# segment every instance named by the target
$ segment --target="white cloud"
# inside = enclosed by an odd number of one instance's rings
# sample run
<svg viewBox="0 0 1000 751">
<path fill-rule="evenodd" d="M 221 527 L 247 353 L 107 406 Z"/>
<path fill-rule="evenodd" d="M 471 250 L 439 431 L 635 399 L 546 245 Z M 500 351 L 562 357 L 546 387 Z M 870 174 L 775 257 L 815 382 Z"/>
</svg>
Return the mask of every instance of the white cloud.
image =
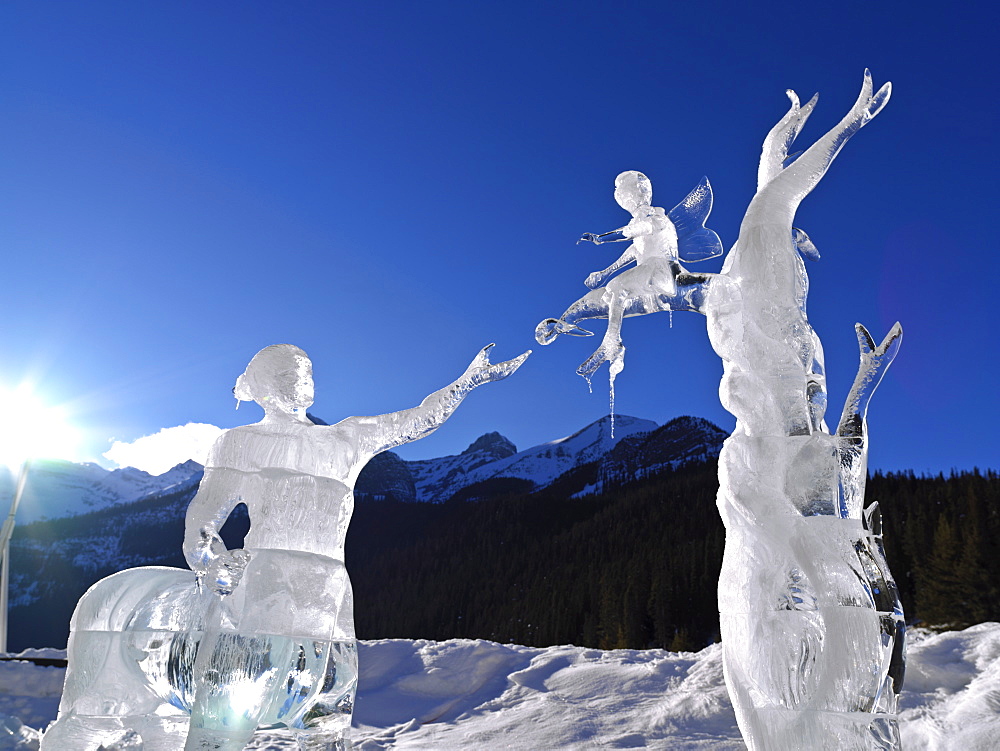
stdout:
<svg viewBox="0 0 1000 751">
<path fill-rule="evenodd" d="M 162 474 L 178 464 L 191 459 L 204 465 L 210 448 L 214 442 L 224 431 L 214 425 L 199 423 L 189 423 L 185 425 L 162 429 L 153 435 L 145 436 L 131 442 L 114 441 L 110 449 L 102 455 L 122 467 L 129 466 L 142 470 L 152 475 Z"/>
</svg>

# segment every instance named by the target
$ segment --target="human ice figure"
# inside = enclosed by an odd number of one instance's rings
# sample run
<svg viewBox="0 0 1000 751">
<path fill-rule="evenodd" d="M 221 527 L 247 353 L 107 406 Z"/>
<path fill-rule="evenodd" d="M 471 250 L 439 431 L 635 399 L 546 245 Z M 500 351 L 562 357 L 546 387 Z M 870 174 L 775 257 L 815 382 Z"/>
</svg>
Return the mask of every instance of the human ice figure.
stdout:
<svg viewBox="0 0 1000 751">
<path fill-rule="evenodd" d="M 258 726 L 286 726 L 295 731 L 301 749 L 346 749 L 357 677 L 351 584 L 344 563 L 344 542 L 353 508 L 353 486 L 362 468 L 377 453 L 423 437 L 441 426 L 474 387 L 510 376 L 530 354 L 492 365 L 485 347 L 458 380 L 425 398 L 416 408 L 374 417 L 351 417 L 331 426 L 314 425 L 305 415 L 314 398 L 311 362 L 300 348 L 285 344 L 267 347 L 255 356 L 233 390 L 238 399 L 256 401 L 266 413 L 260 422 L 226 431 L 213 445 L 198 492 L 188 509 L 183 550 L 193 572 L 154 566 L 124 571 L 99 582 L 82 597 L 72 620 L 67 677 L 57 722 L 44 734 L 42 749 L 85 751 L 141 748 L 145 751 L 242 750 Z M 236 504 L 248 506 L 251 526 L 241 550 L 227 550 L 218 533 Z"/>
<path fill-rule="evenodd" d="M 605 361 L 609 362 L 612 380 L 623 369 L 625 348 L 620 337 L 623 317 L 675 310 L 700 310 L 711 274 L 690 274 L 679 261 L 694 262 L 721 255 L 722 247 L 718 235 L 703 226 L 712 206 L 712 189 L 706 177 L 679 205 L 669 212 L 653 206 L 651 181 L 640 171 L 626 171 L 616 177 L 614 194 L 616 202 L 633 216 L 625 227 L 601 234 L 585 233 L 578 242 L 588 241 L 598 245 L 609 242 L 633 241 L 612 265 L 587 277 L 584 284 L 592 290 L 569 307 L 559 319 L 545 319 L 536 328 L 536 340 L 543 345 L 550 344 L 560 334 L 589 337 L 592 333 L 578 326 L 578 321 L 595 318 L 608 318 L 608 326 L 600 346 L 576 371 L 588 381 Z M 632 268 L 616 273 L 633 264 Z"/>
</svg>

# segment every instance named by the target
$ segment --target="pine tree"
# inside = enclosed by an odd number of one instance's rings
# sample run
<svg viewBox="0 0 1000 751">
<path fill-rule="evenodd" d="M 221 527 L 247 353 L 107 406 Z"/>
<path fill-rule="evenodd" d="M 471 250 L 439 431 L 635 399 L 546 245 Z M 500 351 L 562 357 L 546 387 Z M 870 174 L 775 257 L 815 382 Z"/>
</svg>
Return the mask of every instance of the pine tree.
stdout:
<svg viewBox="0 0 1000 751">
<path fill-rule="evenodd" d="M 959 564 L 961 559 L 960 540 L 947 514 L 941 514 L 935 529 L 932 546 L 928 560 L 918 569 L 917 616 L 930 627 L 943 630 L 954 627 L 964 619 Z"/>
<path fill-rule="evenodd" d="M 955 575 L 957 582 L 957 597 L 960 601 L 960 609 L 954 622 L 962 628 L 988 620 L 990 613 L 990 604 L 994 597 L 994 585 L 987 569 L 984 540 L 982 533 L 982 519 L 977 495 L 974 488 L 970 486 L 966 494 L 966 513 L 962 528 L 962 539 L 961 552 L 956 567 Z"/>
</svg>

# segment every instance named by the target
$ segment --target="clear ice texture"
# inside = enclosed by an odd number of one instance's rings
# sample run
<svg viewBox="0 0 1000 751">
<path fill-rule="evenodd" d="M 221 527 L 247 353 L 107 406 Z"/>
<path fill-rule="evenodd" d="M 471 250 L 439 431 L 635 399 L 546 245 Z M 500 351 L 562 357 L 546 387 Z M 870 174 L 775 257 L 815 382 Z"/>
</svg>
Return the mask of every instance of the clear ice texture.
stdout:
<svg viewBox="0 0 1000 751">
<path fill-rule="evenodd" d="M 652 186 L 647 176 L 638 171 L 626 171 L 616 177 L 614 195 L 616 202 L 633 216 L 623 228 L 600 234 L 584 233 L 578 242 L 588 241 L 599 245 L 608 242 L 632 241 L 618 259 L 607 268 L 589 274 L 584 283 L 591 291 L 575 302 L 558 318 L 544 319 L 536 328 L 536 340 L 543 345 L 551 344 L 559 334 L 590 336 L 590 332 L 576 325 L 579 321 L 607 317 L 608 325 L 600 346 L 577 370 L 588 382 L 604 362 L 608 362 L 612 395 L 616 376 L 624 367 L 625 348 L 621 338 L 622 321 L 626 317 L 665 311 L 699 309 L 708 275 L 690 273 L 680 265 L 680 261 L 693 262 L 721 255 L 722 247 L 718 234 L 703 225 L 712 207 L 713 193 L 707 178 L 703 179 L 682 202 L 669 212 L 652 205 Z"/>
<path fill-rule="evenodd" d="M 882 110 L 890 95 L 889 83 L 875 93 L 867 70 L 858 100 L 842 121 L 799 155 L 787 154 L 818 99 L 803 105 L 790 90 L 791 107 L 765 138 L 758 174 L 758 188 L 720 274 L 689 274 L 677 261 L 683 254 L 680 232 L 702 229 L 712 197 L 682 203 L 699 207 L 677 218 L 651 206 L 651 188 L 642 173 L 622 173 L 616 182 L 616 200 L 634 216 L 629 225 L 606 236 L 584 235 L 590 241 L 633 239 L 633 243 L 614 265 L 587 278 L 593 291 L 572 305 L 559 319 L 546 319 L 536 328 L 536 339 L 545 345 L 562 333 L 584 335 L 577 322 L 590 318 L 609 318 L 603 344 L 578 371 L 588 377 L 606 360 L 621 370 L 621 318 L 665 310 L 690 310 L 707 316 L 709 340 L 725 366 L 719 398 L 738 421 L 720 456 L 718 506 L 728 534 L 718 589 L 725 676 L 741 730 L 750 750 L 785 751 L 796 749 L 899 749 L 896 702 L 903 678 L 905 629 L 898 594 L 884 557 L 878 507 L 864 508 L 868 402 L 899 347 L 902 331 L 897 323 L 879 346 L 859 323 L 861 363 L 835 433 L 824 422 L 827 395 L 822 346 L 806 315 L 808 283 L 804 260 L 818 260 L 820 254 L 805 232 L 792 225 L 799 203 L 816 186 L 848 139 Z M 634 261 L 637 266 L 596 289 L 611 274 Z"/>
<path fill-rule="evenodd" d="M 358 673 L 351 585 L 344 562 L 344 542 L 353 509 L 353 487 L 362 468 L 377 453 L 425 436 L 444 423 L 472 388 L 513 374 L 529 354 L 491 365 L 486 346 L 457 381 L 425 398 L 416 408 L 374 417 L 350 417 L 333 426 L 314 425 L 305 415 L 314 398 L 311 361 L 300 348 L 285 344 L 265 348 L 254 357 L 233 390 L 238 399 L 256 401 L 266 411 L 262 422 L 226 431 L 212 448 L 201 484 L 187 511 L 183 549 L 192 571 L 162 567 L 131 568 L 96 583 L 81 599 L 73 615 L 68 651 L 69 664 L 57 721 L 43 735 L 42 750 L 117 751 L 242 750 L 258 727 L 293 728 L 301 749 L 346 750 Z M 241 550 L 227 550 L 218 532 L 239 503 L 246 503 L 252 524 Z"/>
</svg>

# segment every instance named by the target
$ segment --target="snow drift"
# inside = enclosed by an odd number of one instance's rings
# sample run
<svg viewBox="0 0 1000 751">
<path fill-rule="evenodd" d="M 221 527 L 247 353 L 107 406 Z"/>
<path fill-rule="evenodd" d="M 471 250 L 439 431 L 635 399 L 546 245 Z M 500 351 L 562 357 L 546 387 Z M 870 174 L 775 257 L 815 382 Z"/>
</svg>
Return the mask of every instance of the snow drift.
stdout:
<svg viewBox="0 0 1000 751">
<path fill-rule="evenodd" d="M 397 639 L 359 642 L 360 682 L 352 738 L 358 751 L 496 748 L 558 750 L 667 748 L 679 751 L 744 749 L 723 681 L 720 644 L 695 653 L 673 653 L 661 650 L 601 650 L 570 646 L 536 648 L 474 640 L 429 641 Z M 907 674 L 901 701 L 900 726 L 906 751 L 992 751 L 1000 747 L 1000 623 L 984 623 L 962 631 L 939 634 L 911 630 Z M 54 718 L 62 681 L 62 669 L 21 662 L 1 662 L 0 667 L 0 714 L 22 719 L 29 727 L 41 728 Z M 249 748 L 258 751 L 291 751 L 295 744 L 281 731 L 258 732 Z M 0 725 L 0 749 L 14 748 L 9 732 L 6 745 Z"/>
</svg>

